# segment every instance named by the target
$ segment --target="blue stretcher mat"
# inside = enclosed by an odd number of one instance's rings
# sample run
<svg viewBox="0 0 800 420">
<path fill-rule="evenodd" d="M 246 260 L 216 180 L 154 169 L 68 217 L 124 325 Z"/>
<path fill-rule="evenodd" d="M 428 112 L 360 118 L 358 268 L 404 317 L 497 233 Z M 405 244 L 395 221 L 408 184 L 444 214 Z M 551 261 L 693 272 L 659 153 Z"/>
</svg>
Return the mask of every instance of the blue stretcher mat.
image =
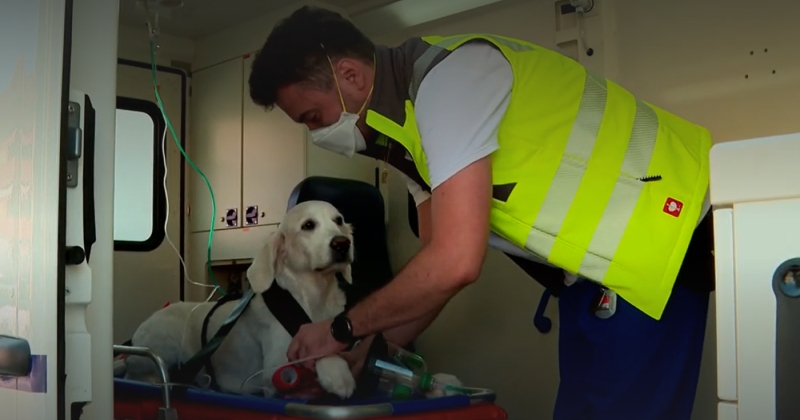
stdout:
<svg viewBox="0 0 800 420">
<path fill-rule="evenodd" d="M 265 413 L 306 418 L 356 418 L 370 416 L 406 415 L 461 408 L 482 402 L 494 402 L 496 397 L 492 391 L 487 390 L 469 395 L 456 395 L 433 398 L 419 398 L 403 401 L 397 401 L 382 397 L 357 400 L 351 399 L 342 401 L 337 399 L 309 400 L 295 399 L 267 398 L 256 396 L 247 396 L 188 388 L 180 397 L 183 401 L 208 404 L 220 407 L 240 409 Z M 137 395 L 152 397 L 160 397 L 163 388 L 158 385 L 119 378 L 114 378 L 115 393 L 128 396 Z M 172 393 L 176 392 L 174 386 Z"/>
</svg>

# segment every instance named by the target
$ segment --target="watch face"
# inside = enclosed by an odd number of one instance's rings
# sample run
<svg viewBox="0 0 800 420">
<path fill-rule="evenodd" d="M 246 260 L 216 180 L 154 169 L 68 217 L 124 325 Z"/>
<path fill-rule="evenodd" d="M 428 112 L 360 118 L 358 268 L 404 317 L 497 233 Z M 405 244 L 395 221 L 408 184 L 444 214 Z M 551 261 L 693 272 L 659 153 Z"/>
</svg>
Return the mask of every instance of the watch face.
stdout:
<svg viewBox="0 0 800 420">
<path fill-rule="evenodd" d="M 349 319 L 344 316 L 337 316 L 333 321 L 331 325 L 331 330 L 332 334 L 337 341 L 344 343 L 349 343 L 352 339 L 352 331 Z"/>
</svg>

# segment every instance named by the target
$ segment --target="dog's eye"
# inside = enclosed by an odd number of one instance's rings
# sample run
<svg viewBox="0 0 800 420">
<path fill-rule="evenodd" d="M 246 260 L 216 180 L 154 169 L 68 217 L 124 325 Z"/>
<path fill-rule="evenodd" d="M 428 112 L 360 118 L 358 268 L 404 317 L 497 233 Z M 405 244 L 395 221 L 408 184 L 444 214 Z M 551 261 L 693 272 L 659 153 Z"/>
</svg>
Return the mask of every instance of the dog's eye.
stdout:
<svg viewBox="0 0 800 420">
<path fill-rule="evenodd" d="M 315 224 L 314 221 L 310 220 L 306 221 L 301 227 L 302 230 L 312 230 L 315 228 Z"/>
<path fill-rule="evenodd" d="M 340 216 L 334 219 L 335 224 L 339 226 L 341 226 L 344 222 L 342 217 Z"/>
</svg>

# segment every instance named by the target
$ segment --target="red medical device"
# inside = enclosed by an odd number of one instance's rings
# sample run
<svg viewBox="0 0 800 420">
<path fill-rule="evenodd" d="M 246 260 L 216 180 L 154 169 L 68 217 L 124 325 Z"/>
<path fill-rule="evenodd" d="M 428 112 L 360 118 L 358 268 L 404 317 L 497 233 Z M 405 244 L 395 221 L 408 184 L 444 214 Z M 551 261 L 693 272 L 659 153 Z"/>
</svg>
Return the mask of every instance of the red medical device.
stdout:
<svg viewBox="0 0 800 420">
<path fill-rule="evenodd" d="M 313 371 L 298 365 L 288 365 L 277 370 L 272 377 L 272 382 L 278 392 L 283 393 L 287 393 L 300 390 L 308 386 L 314 385 L 316 381 L 316 375 Z"/>
</svg>

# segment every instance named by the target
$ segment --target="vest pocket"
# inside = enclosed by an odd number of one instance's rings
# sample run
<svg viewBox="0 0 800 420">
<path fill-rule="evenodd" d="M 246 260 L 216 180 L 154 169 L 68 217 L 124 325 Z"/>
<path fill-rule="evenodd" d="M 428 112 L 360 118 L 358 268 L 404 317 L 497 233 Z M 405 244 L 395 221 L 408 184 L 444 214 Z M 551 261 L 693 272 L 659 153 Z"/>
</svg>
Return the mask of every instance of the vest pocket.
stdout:
<svg viewBox="0 0 800 420">
<path fill-rule="evenodd" d="M 593 233 L 592 238 L 588 246 L 588 252 L 609 262 L 613 259 L 627 226 L 633 216 L 641 195 L 649 182 L 624 174 L 619 175 L 600 218 Z"/>
<path fill-rule="evenodd" d="M 509 183 L 503 184 L 493 185 L 492 190 L 492 197 L 496 200 L 505 203 L 507 202 L 509 198 L 517 184 L 518 183 Z"/>
</svg>

